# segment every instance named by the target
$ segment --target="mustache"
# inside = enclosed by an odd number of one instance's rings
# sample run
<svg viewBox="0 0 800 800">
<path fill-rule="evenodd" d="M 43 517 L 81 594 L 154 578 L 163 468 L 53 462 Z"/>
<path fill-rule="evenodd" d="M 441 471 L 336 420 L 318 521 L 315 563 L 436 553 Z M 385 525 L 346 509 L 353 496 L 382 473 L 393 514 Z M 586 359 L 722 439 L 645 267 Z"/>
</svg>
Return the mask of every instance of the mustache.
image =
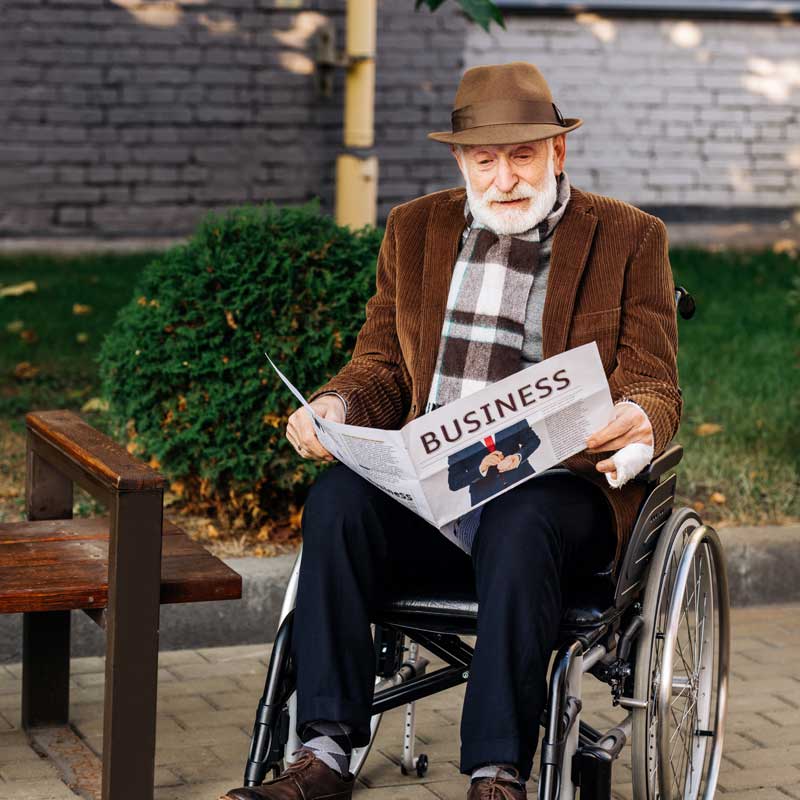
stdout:
<svg viewBox="0 0 800 800">
<path fill-rule="evenodd" d="M 483 202 L 505 202 L 523 199 L 534 198 L 541 193 L 535 189 L 532 185 L 521 180 L 510 192 L 503 192 L 499 190 L 494 186 L 490 186 L 482 196 Z"/>
</svg>

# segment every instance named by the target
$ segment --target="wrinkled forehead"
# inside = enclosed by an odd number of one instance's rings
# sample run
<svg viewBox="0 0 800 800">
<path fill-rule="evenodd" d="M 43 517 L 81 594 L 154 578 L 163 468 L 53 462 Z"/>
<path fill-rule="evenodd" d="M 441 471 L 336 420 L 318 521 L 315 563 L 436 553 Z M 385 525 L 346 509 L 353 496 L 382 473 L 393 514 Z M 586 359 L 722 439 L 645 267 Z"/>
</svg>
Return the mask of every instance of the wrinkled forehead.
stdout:
<svg viewBox="0 0 800 800">
<path fill-rule="evenodd" d="M 553 145 L 553 139 L 545 139 L 528 142 L 505 145 L 488 144 L 486 145 L 461 145 L 457 147 L 464 153 L 470 156 L 475 156 L 481 154 L 488 154 L 493 155 L 504 154 L 510 156 L 515 154 L 524 153 L 534 155 L 542 154 L 547 156 Z"/>
</svg>

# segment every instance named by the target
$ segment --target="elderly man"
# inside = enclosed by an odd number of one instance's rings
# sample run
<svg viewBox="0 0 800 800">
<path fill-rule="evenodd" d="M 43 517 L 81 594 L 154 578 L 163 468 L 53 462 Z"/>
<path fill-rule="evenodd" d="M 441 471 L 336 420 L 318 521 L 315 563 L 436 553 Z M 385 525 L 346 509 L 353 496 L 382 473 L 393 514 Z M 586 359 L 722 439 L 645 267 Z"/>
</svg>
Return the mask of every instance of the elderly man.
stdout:
<svg viewBox="0 0 800 800">
<path fill-rule="evenodd" d="M 616 450 L 637 442 L 660 454 L 676 431 L 681 411 L 676 362 L 677 338 L 673 286 L 663 222 L 627 204 L 571 187 L 565 170 L 566 134 L 581 125 L 581 119 L 563 119 L 539 70 L 529 63 L 470 68 L 464 75 L 456 96 L 451 131 L 429 134 L 450 145 L 467 188 L 436 192 L 396 207 L 389 216 L 377 266 L 377 285 L 350 362 L 312 397 L 312 406 L 324 417 L 364 426 L 396 428 L 428 410 L 467 395 L 526 366 L 580 344 L 596 340 L 615 403 L 614 420 L 588 438 L 586 451 L 566 460 L 561 471 L 536 474 L 462 517 L 457 532 L 461 550 L 422 520 L 340 464 L 326 471 L 312 488 L 303 513 L 303 549 L 292 646 L 297 676 L 297 727 L 303 746 L 299 759 L 277 779 L 256 789 L 232 789 L 229 800 L 350 798 L 354 782 L 348 768 L 351 749 L 368 743 L 375 664 L 370 628 L 371 615 L 387 588 L 411 575 L 434 583 L 474 581 L 479 603 L 477 638 L 461 719 L 461 772 L 471 776 L 468 798 L 524 798 L 537 743 L 539 721 L 545 703 L 547 663 L 558 633 L 563 587 L 618 563 L 644 493 L 635 483 L 612 489 Z M 286 435 L 302 457 L 330 460 L 303 409 L 290 417 Z M 504 472 L 520 468 L 520 455 L 493 454 L 492 466 Z"/>
</svg>

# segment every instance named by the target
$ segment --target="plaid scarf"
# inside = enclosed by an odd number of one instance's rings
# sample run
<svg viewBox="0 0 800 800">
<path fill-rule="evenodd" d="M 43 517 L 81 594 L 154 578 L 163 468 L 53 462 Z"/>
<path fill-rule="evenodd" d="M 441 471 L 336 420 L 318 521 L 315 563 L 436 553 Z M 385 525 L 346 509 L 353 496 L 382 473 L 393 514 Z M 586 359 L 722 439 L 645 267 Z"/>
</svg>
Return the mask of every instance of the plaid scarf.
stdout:
<svg viewBox="0 0 800 800">
<path fill-rule="evenodd" d="M 536 272 L 549 267 L 550 236 L 563 214 L 570 197 L 570 186 L 566 171 L 559 176 L 556 202 L 544 220 L 530 230 L 514 236 L 498 235 L 474 223 L 467 201 L 465 209 L 468 225 L 451 281 L 436 368 L 425 411 L 431 411 L 446 403 L 466 396 L 519 370 L 521 366 L 524 328 L 528 299 Z M 456 539 L 460 548 L 469 554 L 479 527 L 483 506 L 478 506 L 445 527 L 445 532 Z"/>
<path fill-rule="evenodd" d="M 426 407 L 426 413 L 445 404 L 469 395 L 519 370 L 523 343 L 527 302 L 540 261 L 541 244 L 551 233 L 564 213 L 570 194 L 570 186 L 566 173 L 562 171 L 558 181 L 557 199 L 548 215 L 535 227 L 516 235 L 500 235 L 474 222 L 467 202 L 464 207 L 469 227 L 452 275 L 435 371 Z"/>
</svg>

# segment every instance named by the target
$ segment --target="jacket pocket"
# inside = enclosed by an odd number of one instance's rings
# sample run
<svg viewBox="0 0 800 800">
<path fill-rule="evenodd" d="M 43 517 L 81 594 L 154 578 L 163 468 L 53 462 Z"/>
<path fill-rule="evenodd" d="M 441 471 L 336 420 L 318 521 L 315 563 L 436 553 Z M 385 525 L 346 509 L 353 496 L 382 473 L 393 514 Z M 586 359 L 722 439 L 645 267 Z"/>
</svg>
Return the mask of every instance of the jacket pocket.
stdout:
<svg viewBox="0 0 800 800">
<path fill-rule="evenodd" d="M 613 369 L 616 362 L 616 351 L 621 313 L 621 306 L 613 308 L 578 314 L 572 318 L 568 340 L 569 348 L 596 341 L 603 366 L 607 376 Z"/>
</svg>

